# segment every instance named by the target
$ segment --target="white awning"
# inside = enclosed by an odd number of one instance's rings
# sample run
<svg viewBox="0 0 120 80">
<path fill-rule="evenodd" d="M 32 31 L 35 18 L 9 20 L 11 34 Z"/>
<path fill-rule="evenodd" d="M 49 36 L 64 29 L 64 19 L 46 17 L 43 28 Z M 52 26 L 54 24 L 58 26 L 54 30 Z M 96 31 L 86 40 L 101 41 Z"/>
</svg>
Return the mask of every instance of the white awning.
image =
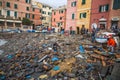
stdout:
<svg viewBox="0 0 120 80">
<path fill-rule="evenodd" d="M 100 21 L 106 21 L 108 19 L 102 18 L 100 19 L 98 20 Z"/>
</svg>

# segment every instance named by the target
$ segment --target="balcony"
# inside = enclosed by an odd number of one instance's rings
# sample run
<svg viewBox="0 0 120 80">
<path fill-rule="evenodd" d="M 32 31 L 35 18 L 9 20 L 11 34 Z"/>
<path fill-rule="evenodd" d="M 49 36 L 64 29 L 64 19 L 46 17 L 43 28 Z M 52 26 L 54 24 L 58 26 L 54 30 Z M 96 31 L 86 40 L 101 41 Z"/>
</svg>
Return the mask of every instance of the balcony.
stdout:
<svg viewBox="0 0 120 80">
<path fill-rule="evenodd" d="M 4 19 L 6 17 L 4 15 L 0 15 L 0 19 Z"/>
<path fill-rule="evenodd" d="M 6 16 L 6 20 L 7 19 L 13 20 L 13 17 L 9 16 Z"/>
</svg>

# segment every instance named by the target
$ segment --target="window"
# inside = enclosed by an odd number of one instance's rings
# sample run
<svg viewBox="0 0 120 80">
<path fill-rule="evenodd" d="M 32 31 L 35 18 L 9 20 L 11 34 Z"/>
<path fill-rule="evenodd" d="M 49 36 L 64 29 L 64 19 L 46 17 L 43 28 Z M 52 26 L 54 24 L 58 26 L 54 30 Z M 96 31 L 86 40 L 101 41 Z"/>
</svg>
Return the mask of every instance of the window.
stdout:
<svg viewBox="0 0 120 80">
<path fill-rule="evenodd" d="M 65 12 L 63 10 L 59 10 L 59 14 Z"/>
<path fill-rule="evenodd" d="M 108 5 L 103 5 L 99 7 L 99 12 L 107 12 L 109 9 L 109 5 L 107 4 Z"/>
<path fill-rule="evenodd" d="M 14 4 L 14 8 L 17 9 L 18 8 L 17 4 Z"/>
<path fill-rule="evenodd" d="M 6 7 L 10 7 L 10 2 L 7 2 L 6 5 Z"/>
<path fill-rule="evenodd" d="M 39 11 L 41 14 L 42 10 L 42 9 L 40 9 Z"/>
<path fill-rule="evenodd" d="M 120 0 L 114 0 L 113 5 L 113 9 L 120 9 Z"/>
<path fill-rule="evenodd" d="M 58 23 L 58 27 L 60 27 L 60 23 Z"/>
<path fill-rule="evenodd" d="M 46 12 L 44 11 L 42 11 L 42 14 L 46 14 Z"/>
<path fill-rule="evenodd" d="M 80 18 L 86 18 L 86 13 L 80 13 Z"/>
<path fill-rule="evenodd" d="M 31 9 L 34 11 L 35 11 L 35 8 Z"/>
<path fill-rule="evenodd" d="M 26 10 L 29 11 L 29 7 L 26 7 Z"/>
<path fill-rule="evenodd" d="M 72 17 L 73 20 L 75 16 L 75 15 L 73 12 Z"/>
<path fill-rule="evenodd" d="M 32 19 L 34 19 L 34 13 L 32 16 Z"/>
<path fill-rule="evenodd" d="M 51 12 L 48 12 L 48 15 L 51 15 Z"/>
<path fill-rule="evenodd" d="M 0 9 L 0 15 L 2 15 L 2 11 Z"/>
<path fill-rule="evenodd" d="M 31 2 L 31 0 L 26 0 L 26 3 L 30 4 Z"/>
<path fill-rule="evenodd" d="M 62 20 L 62 17 L 60 17 L 60 20 Z"/>
<path fill-rule="evenodd" d="M 7 16 L 10 16 L 10 11 L 8 9 L 7 14 Z"/>
<path fill-rule="evenodd" d="M 83 6 L 86 2 L 86 0 L 82 0 L 82 4 Z"/>
<path fill-rule="evenodd" d="M 43 20 L 46 20 L 46 17 L 43 17 Z"/>
<path fill-rule="evenodd" d="M 54 15 L 56 15 L 56 12 L 54 12 Z"/>
<path fill-rule="evenodd" d="M 17 19 L 17 12 L 14 12 L 14 15 Z"/>
<path fill-rule="evenodd" d="M 2 6 L 2 2 L 0 0 L 0 6 Z"/>
<path fill-rule="evenodd" d="M 26 18 L 30 18 L 30 14 L 28 13 L 26 13 Z"/>
<path fill-rule="evenodd" d="M 73 7 L 77 6 L 76 5 L 76 1 L 74 2 L 72 2 L 71 5 Z"/>
</svg>

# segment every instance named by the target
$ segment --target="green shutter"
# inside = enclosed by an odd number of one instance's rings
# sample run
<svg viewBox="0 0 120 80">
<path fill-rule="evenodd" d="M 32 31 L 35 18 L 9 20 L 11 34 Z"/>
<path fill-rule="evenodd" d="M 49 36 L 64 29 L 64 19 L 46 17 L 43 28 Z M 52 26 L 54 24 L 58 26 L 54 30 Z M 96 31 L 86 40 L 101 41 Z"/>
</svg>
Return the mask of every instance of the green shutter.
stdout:
<svg viewBox="0 0 120 80">
<path fill-rule="evenodd" d="M 6 4 L 7 7 L 10 7 L 10 3 L 8 1 Z"/>
<path fill-rule="evenodd" d="M 2 11 L 0 9 L 0 15 L 2 15 Z"/>
<path fill-rule="evenodd" d="M 17 12 L 14 12 L 14 16 L 17 17 Z"/>
<path fill-rule="evenodd" d="M 7 16 L 10 16 L 10 11 L 8 9 L 7 14 Z"/>
<path fill-rule="evenodd" d="M 26 0 L 26 4 L 28 1 L 29 0 Z"/>
<path fill-rule="evenodd" d="M 83 13 L 83 17 L 86 18 L 86 13 Z"/>
<path fill-rule="evenodd" d="M 76 5 L 76 0 L 74 3 L 75 7 Z"/>
<path fill-rule="evenodd" d="M 118 0 L 114 0 L 113 5 L 113 9 L 120 9 L 120 1 Z"/>
<path fill-rule="evenodd" d="M 85 4 L 86 2 L 86 0 L 82 0 L 82 4 Z"/>
<path fill-rule="evenodd" d="M 109 9 L 109 5 L 107 3 L 106 7 L 106 11 L 110 10 Z"/>
<path fill-rule="evenodd" d="M 80 18 L 81 20 L 81 14 L 82 16 L 81 12 L 79 16 Z"/>
<path fill-rule="evenodd" d="M 102 6 L 99 6 L 99 12 L 101 12 Z"/>
<path fill-rule="evenodd" d="M 72 19 L 74 19 L 74 14 L 72 14 Z"/>
<path fill-rule="evenodd" d="M 2 2 L 0 0 L 0 6 L 2 6 Z"/>
<path fill-rule="evenodd" d="M 17 4 L 14 4 L 14 8 L 17 9 Z"/>
<path fill-rule="evenodd" d="M 32 19 L 34 19 L 34 15 L 32 15 Z"/>
</svg>

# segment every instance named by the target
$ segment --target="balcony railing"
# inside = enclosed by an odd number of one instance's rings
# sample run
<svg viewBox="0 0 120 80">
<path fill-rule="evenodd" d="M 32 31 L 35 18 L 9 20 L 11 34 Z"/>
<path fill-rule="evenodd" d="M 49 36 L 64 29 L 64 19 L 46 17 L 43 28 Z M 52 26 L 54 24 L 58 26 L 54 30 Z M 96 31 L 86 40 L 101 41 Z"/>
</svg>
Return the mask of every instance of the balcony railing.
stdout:
<svg viewBox="0 0 120 80">
<path fill-rule="evenodd" d="M 4 15 L 0 15 L 0 18 L 3 19 L 6 17 Z"/>
<path fill-rule="evenodd" d="M 10 16 L 6 16 L 6 19 L 12 19 L 14 18 Z"/>
</svg>

